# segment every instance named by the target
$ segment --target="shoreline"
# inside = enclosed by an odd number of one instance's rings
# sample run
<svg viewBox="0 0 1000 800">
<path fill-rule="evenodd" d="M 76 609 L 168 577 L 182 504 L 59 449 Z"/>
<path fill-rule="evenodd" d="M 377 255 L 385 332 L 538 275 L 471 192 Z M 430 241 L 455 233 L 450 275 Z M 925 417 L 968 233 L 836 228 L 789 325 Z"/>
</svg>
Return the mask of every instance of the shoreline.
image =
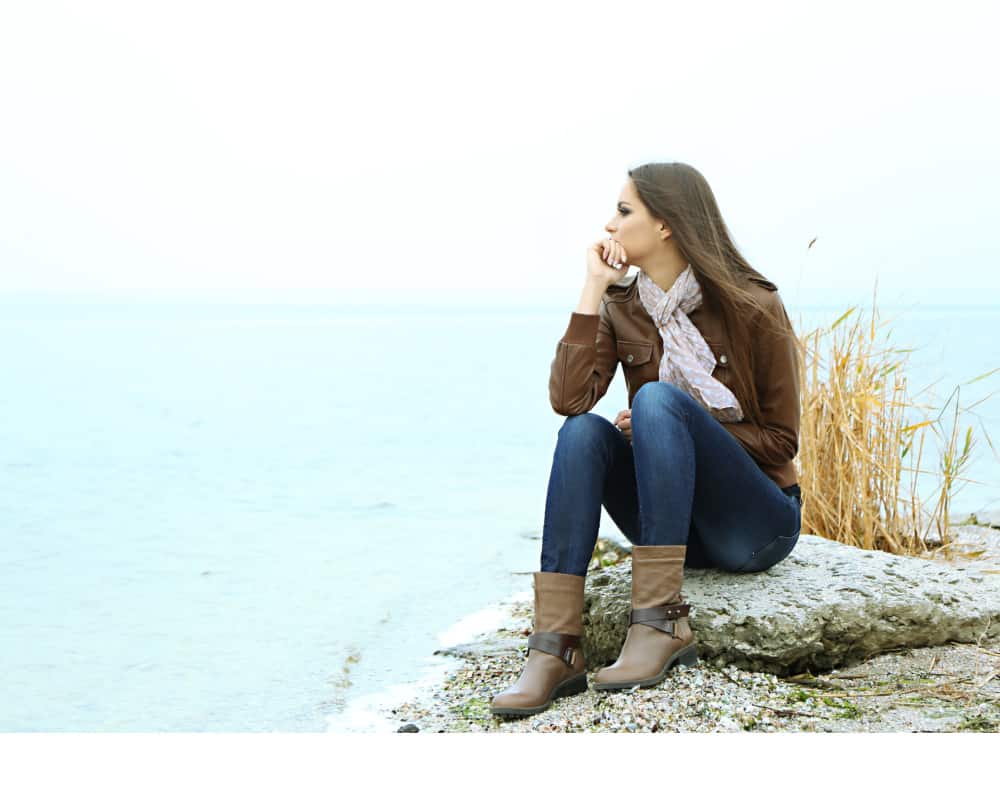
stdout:
<svg viewBox="0 0 1000 800">
<path fill-rule="evenodd" d="M 779 732 L 823 731 L 828 732 L 1000 732 L 1000 638 L 972 643 L 950 642 L 936 646 L 888 651 L 851 666 L 816 675 L 808 673 L 788 677 L 699 662 L 693 667 L 676 666 L 659 686 L 605 693 L 589 690 L 573 697 L 561 698 L 545 711 L 526 718 L 499 719 L 488 710 L 491 697 L 515 681 L 524 663 L 524 640 L 532 625 L 532 593 L 519 592 L 461 620 L 448 630 L 457 632 L 462 622 L 479 616 L 484 624 L 461 641 L 455 641 L 434 652 L 440 669 L 400 688 L 410 688 L 378 706 L 381 730 L 401 732 Z M 972 540 L 989 541 L 992 558 L 1000 559 L 1000 532 L 995 514 L 986 524 L 973 525 Z M 590 677 L 600 667 L 588 668 Z"/>
<path fill-rule="evenodd" d="M 435 696 L 437 688 L 451 680 L 462 667 L 462 659 L 449 653 L 453 648 L 460 648 L 467 642 L 486 636 L 514 621 L 511 610 L 533 602 L 532 589 L 516 591 L 507 597 L 468 614 L 437 634 L 438 647 L 432 654 L 422 657 L 419 677 L 409 681 L 392 684 L 384 689 L 364 694 L 349 701 L 343 711 L 327 717 L 326 733 L 396 733 L 401 724 L 392 717 L 393 709 L 413 702 L 425 702 Z"/>
</svg>

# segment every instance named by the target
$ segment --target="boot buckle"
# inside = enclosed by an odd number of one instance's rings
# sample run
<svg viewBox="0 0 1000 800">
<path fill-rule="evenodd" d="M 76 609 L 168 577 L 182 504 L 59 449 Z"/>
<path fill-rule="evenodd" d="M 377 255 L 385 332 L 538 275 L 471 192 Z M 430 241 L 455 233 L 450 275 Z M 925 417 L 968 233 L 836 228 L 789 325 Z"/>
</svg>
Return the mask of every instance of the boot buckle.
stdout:
<svg viewBox="0 0 1000 800">
<path fill-rule="evenodd" d="M 632 608 L 630 612 L 629 624 L 644 624 L 667 633 L 673 637 L 678 638 L 675 633 L 676 620 L 688 616 L 689 608 L 688 603 L 675 603 L 646 608 Z"/>
<path fill-rule="evenodd" d="M 527 646 L 528 650 L 535 649 L 558 657 L 571 667 L 575 659 L 575 652 L 580 647 L 581 636 L 551 632 L 539 632 L 531 634 L 528 638 Z"/>
</svg>

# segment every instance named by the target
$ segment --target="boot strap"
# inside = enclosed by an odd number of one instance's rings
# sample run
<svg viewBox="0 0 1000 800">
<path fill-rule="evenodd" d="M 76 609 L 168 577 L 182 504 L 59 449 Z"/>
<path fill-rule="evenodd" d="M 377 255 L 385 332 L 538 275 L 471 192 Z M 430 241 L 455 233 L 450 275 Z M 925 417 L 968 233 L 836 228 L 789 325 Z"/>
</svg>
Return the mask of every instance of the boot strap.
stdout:
<svg viewBox="0 0 1000 800">
<path fill-rule="evenodd" d="M 528 650 L 535 649 L 559 657 L 568 665 L 572 665 L 574 658 L 574 651 L 580 647 L 581 636 L 552 632 L 539 632 L 529 635 L 527 643 Z"/>
<path fill-rule="evenodd" d="M 690 606 L 686 603 L 678 603 L 646 608 L 632 608 L 630 612 L 629 624 L 641 623 L 675 636 L 675 627 L 677 619 L 688 616 Z"/>
</svg>

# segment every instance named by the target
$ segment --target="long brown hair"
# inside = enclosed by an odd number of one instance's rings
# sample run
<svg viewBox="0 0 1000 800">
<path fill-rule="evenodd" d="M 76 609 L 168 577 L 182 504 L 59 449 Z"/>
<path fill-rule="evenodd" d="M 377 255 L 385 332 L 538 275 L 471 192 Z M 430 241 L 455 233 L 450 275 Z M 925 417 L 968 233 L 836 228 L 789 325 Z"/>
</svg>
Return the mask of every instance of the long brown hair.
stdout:
<svg viewBox="0 0 1000 800">
<path fill-rule="evenodd" d="M 752 280 L 776 291 L 778 287 L 751 267 L 735 246 L 707 181 L 699 171 L 684 162 L 646 163 L 627 171 L 641 200 L 653 217 L 665 221 L 682 256 L 691 266 L 701 287 L 704 304 L 721 314 L 731 346 L 736 350 L 731 365 L 735 392 L 747 419 L 760 425 L 761 413 L 754 375 L 751 322 L 760 314 L 757 329 L 794 335 L 786 313 L 780 319 L 771 314 L 748 289 Z"/>
</svg>

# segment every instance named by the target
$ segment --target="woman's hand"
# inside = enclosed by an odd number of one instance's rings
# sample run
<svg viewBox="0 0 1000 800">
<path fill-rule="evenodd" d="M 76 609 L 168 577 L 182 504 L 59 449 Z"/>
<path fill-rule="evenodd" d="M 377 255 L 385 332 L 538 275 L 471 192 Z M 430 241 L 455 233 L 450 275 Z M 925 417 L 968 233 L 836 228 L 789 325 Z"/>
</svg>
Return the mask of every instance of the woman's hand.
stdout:
<svg viewBox="0 0 1000 800">
<path fill-rule="evenodd" d="M 609 286 L 622 278 L 628 270 L 627 255 L 622 245 L 609 237 L 597 241 L 590 246 L 587 251 L 587 257 L 588 279 L 596 282 L 601 285 Z M 618 269 L 613 265 L 619 265 Z"/>
<path fill-rule="evenodd" d="M 619 429 L 629 442 L 631 443 L 632 439 L 631 422 L 631 409 L 627 409 L 619 412 L 614 421 L 615 426 Z"/>
</svg>

